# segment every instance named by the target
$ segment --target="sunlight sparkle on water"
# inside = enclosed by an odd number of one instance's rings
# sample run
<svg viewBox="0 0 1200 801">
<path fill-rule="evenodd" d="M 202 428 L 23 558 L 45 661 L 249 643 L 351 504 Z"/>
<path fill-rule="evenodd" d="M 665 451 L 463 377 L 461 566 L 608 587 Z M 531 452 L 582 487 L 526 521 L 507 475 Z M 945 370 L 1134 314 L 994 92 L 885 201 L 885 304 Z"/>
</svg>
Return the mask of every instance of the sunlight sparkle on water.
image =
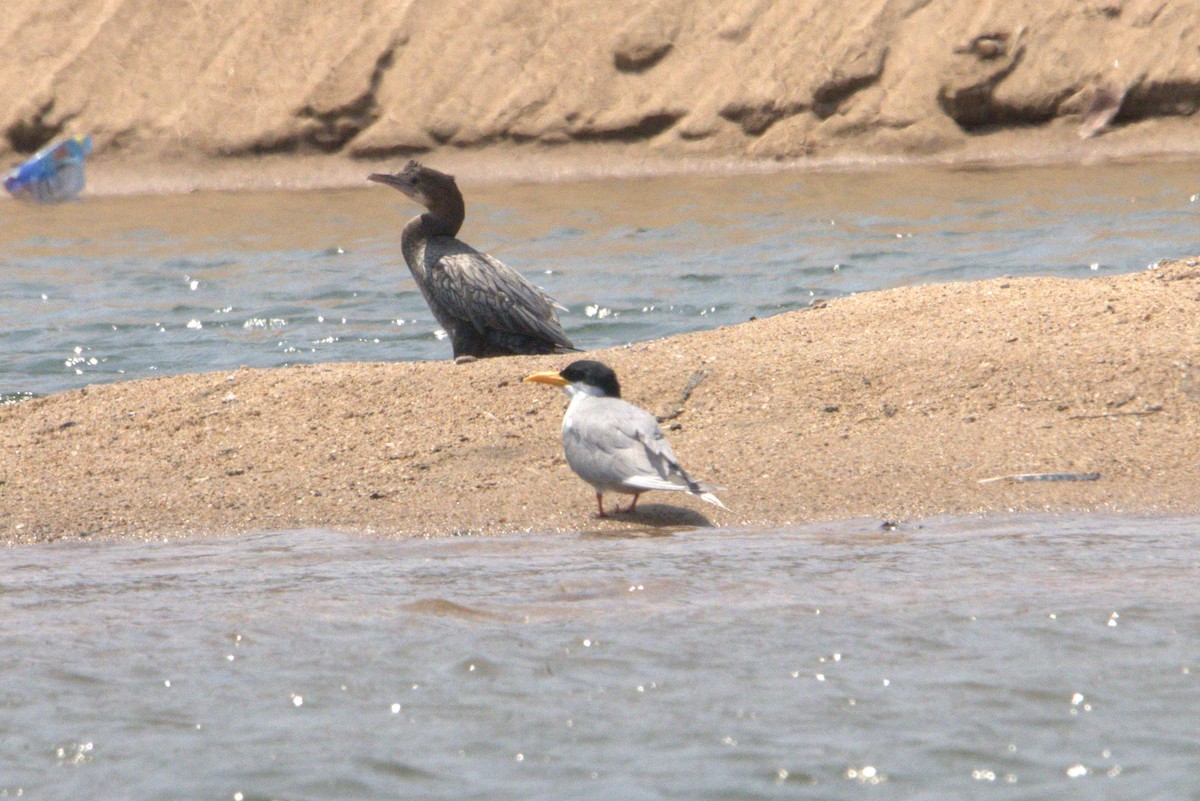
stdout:
<svg viewBox="0 0 1200 801">
<path fill-rule="evenodd" d="M 859 768 L 851 767 L 846 769 L 845 778 L 859 781 L 866 784 L 878 784 L 887 780 L 887 776 L 877 770 L 874 766 L 868 765 Z"/>
<path fill-rule="evenodd" d="M 258 328 L 275 330 L 288 326 L 288 320 L 281 318 L 249 318 L 243 324 L 243 328 L 248 329 L 254 329 Z"/>
<path fill-rule="evenodd" d="M 92 761 L 93 757 L 94 745 L 91 741 L 84 743 L 73 743 L 68 746 L 56 748 L 55 753 L 60 765 L 61 764 L 81 765 Z"/>
</svg>

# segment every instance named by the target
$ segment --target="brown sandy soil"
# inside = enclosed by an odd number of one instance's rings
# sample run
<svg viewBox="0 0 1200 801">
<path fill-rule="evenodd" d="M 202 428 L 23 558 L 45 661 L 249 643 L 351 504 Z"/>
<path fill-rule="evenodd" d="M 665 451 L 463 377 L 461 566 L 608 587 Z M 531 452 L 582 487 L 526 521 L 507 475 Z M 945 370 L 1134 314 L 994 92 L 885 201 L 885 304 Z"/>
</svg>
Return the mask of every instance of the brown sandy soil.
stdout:
<svg viewBox="0 0 1200 801">
<path fill-rule="evenodd" d="M 318 526 L 391 535 L 633 528 L 672 525 L 766 526 L 867 516 L 881 519 L 1024 510 L 1199 513 L 1200 509 L 1200 258 L 1126 276 L 1083 280 L 1015 279 L 904 288 L 844 298 L 810 310 L 593 354 L 618 370 L 627 398 L 659 414 L 671 414 L 696 371 L 707 371 L 667 431 L 682 459 L 696 475 L 723 485 L 729 513 L 672 492 L 647 495 L 635 516 L 599 522 L 590 489 L 572 475 L 561 457 L 558 430 L 566 399 L 559 391 L 519 380 L 531 372 L 564 366 L 569 357 L 516 357 L 471 363 L 344 364 L 186 376 L 95 386 L 0 409 L 0 539 L 8 543 L 88 536 L 135 538 Z M 1021 483 L 980 479 L 1029 472 L 1100 473 L 1098 481 Z"/>
<path fill-rule="evenodd" d="M 296 0 L 248 3 L 231 0 L 165 4 L 122 0 L 5 0 L 0 26 L 0 159 L 10 162 L 63 134 L 92 133 L 97 143 L 92 190 L 297 185 L 361 182 L 363 166 L 352 161 L 438 151 L 435 160 L 476 178 L 508 163 L 584 173 L 668 168 L 682 158 L 723 165 L 780 160 L 814 163 L 875 163 L 900 158 L 1010 162 L 1200 154 L 1196 109 L 1200 104 L 1200 3 L 1157 0 L 787 0 L 624 0 L 619 2 L 494 0 L 301 2 Z M 319 168 L 281 166 L 279 156 L 318 160 Z"/>
</svg>

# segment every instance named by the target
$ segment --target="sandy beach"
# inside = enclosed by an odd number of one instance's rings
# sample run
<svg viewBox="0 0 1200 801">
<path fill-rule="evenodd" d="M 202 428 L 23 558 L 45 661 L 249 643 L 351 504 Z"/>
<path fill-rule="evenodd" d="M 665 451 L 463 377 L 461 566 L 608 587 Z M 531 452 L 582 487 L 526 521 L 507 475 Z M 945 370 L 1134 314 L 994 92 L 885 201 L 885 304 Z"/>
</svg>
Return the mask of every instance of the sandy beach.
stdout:
<svg viewBox="0 0 1200 801">
<path fill-rule="evenodd" d="M 318 526 L 388 536 L 650 529 L 662 526 L 758 527 L 862 517 L 883 521 L 992 512 L 1097 510 L 1137 514 L 1200 513 L 1200 261 L 1193 258 L 1123 277 L 1007 279 L 895 289 L 834 300 L 823 306 L 735 326 L 589 354 L 616 368 L 628 399 L 660 415 L 681 459 L 693 473 L 722 486 L 729 513 L 677 494 L 647 494 L 636 515 L 598 521 L 591 490 L 572 474 L 560 455 L 559 428 L 566 398 L 555 389 L 520 382 L 530 372 L 563 367 L 571 357 L 512 357 L 470 363 L 334 364 L 175 377 L 95 386 L 0 408 L 0 538 L 11 543 L 74 537 L 138 539 Z M 1099 473 L 1093 481 L 982 480 L 1027 473 Z"/>
</svg>

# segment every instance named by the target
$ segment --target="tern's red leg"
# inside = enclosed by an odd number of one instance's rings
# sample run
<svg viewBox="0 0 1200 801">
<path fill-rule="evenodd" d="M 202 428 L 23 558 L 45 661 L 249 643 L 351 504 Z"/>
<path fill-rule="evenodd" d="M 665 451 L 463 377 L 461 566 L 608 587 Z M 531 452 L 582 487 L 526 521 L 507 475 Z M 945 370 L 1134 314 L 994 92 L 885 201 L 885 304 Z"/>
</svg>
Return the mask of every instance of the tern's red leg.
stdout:
<svg viewBox="0 0 1200 801">
<path fill-rule="evenodd" d="M 634 512 L 638 500 L 640 496 L 639 494 L 634 494 L 633 499 L 630 504 L 628 508 L 623 511 L 627 514 Z"/>
<path fill-rule="evenodd" d="M 598 507 L 598 515 L 601 519 L 607 517 L 603 507 L 602 498 L 602 492 L 596 492 L 596 496 Z"/>
</svg>

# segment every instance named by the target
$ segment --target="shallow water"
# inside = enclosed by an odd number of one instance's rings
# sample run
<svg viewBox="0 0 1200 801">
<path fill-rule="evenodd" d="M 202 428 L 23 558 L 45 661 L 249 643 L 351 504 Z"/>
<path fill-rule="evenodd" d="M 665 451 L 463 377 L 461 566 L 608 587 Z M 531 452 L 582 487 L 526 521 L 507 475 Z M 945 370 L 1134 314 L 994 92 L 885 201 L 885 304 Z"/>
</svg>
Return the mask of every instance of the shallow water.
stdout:
<svg viewBox="0 0 1200 801">
<path fill-rule="evenodd" d="M 1161 258 L 1195 254 L 1199 185 L 1192 164 L 1143 165 L 991 170 L 896 169 L 885 172 L 821 172 L 466 187 L 469 217 L 461 236 L 522 271 L 570 309 L 562 318 L 568 334 L 583 348 L 597 348 L 733 323 L 806 306 L 816 298 L 915 283 L 1012 275 L 1084 276 L 1138 270 Z M 445 359 L 451 353 L 403 265 L 398 245 L 400 227 L 417 209 L 397 192 L 365 183 L 362 190 L 95 197 L 55 208 L 0 202 L 0 352 L 0 395 L 40 394 L 124 378 L 318 361 Z"/>
<path fill-rule="evenodd" d="M 0 796 L 29 798 L 470 799 L 1194 798 L 1200 795 L 1200 568 L 1200 519 L 1032 518 L 940 521 L 888 532 L 867 521 L 756 533 L 709 530 L 622 537 L 589 535 L 381 542 L 320 531 L 285 532 L 224 540 L 128 545 L 74 543 L 0 551 Z"/>
</svg>

